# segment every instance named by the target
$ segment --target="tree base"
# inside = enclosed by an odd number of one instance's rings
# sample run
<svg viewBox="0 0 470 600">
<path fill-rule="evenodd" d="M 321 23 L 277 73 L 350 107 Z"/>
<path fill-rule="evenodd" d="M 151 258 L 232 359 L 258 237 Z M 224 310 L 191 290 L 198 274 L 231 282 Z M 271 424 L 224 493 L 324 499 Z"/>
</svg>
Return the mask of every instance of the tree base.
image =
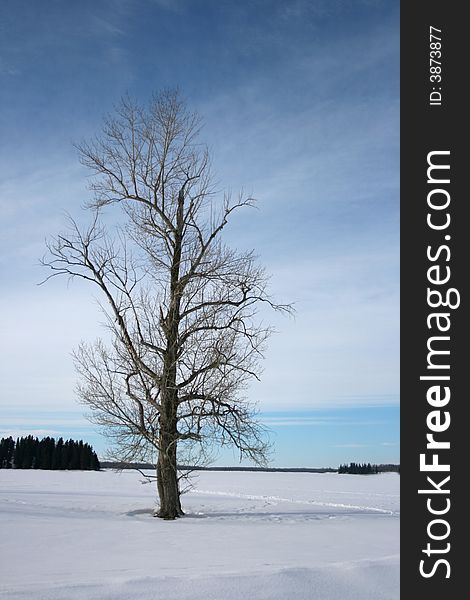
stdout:
<svg viewBox="0 0 470 600">
<path fill-rule="evenodd" d="M 182 511 L 178 511 L 169 513 L 170 512 L 163 512 L 159 510 L 156 510 L 153 514 L 154 517 L 160 518 L 164 520 L 175 520 L 184 516 L 186 514 Z"/>
</svg>

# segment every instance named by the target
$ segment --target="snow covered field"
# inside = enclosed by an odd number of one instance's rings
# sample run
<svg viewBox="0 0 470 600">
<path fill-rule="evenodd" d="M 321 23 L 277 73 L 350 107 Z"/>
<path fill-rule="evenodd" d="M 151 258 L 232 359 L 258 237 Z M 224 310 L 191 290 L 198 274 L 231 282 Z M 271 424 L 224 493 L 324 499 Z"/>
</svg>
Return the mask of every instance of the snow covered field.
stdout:
<svg viewBox="0 0 470 600">
<path fill-rule="evenodd" d="M 187 516 L 175 522 L 166 522 L 152 517 L 155 496 L 153 484 L 141 485 L 142 476 L 136 472 L 64 472 L 0 470 L 0 597 L 15 600 L 30 598 L 37 600 L 161 600 L 281 600 L 397 600 L 399 596 L 399 476 L 394 473 L 372 476 L 296 473 L 203 472 L 196 478 L 194 491 L 182 497 Z"/>
</svg>

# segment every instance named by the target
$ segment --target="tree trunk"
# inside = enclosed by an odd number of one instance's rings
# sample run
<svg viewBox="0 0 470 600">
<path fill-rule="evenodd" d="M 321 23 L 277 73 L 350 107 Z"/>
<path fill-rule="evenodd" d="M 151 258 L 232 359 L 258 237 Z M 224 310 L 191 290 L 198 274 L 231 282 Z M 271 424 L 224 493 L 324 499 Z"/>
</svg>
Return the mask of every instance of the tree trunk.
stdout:
<svg viewBox="0 0 470 600">
<path fill-rule="evenodd" d="M 157 485 L 160 502 L 160 507 L 157 516 L 164 519 L 171 520 L 183 515 L 181 508 L 179 493 L 178 479 L 176 461 L 176 453 L 170 448 L 166 454 L 163 448 L 160 450 L 157 467 Z"/>
<path fill-rule="evenodd" d="M 178 196 L 178 206 L 173 258 L 170 276 L 170 304 L 166 321 L 166 333 L 167 343 L 164 358 L 164 378 L 162 398 L 162 409 L 160 415 L 160 441 L 157 474 L 157 485 L 160 498 L 160 509 L 157 516 L 166 519 L 174 519 L 184 514 L 181 508 L 177 469 L 177 443 L 178 439 L 177 418 L 178 400 L 177 383 L 177 355 L 179 332 L 181 290 L 179 288 L 179 278 L 182 244 L 184 192 L 182 187 Z"/>
</svg>

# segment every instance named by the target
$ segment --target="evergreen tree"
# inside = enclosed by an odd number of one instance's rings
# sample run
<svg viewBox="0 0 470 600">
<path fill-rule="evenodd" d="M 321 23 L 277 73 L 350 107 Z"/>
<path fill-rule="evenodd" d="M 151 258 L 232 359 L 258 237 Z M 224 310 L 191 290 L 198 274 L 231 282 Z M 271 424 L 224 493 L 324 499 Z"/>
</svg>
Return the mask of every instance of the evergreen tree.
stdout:
<svg viewBox="0 0 470 600">
<path fill-rule="evenodd" d="M 12 468 L 13 464 L 13 460 L 15 445 L 16 444 L 11 436 L 7 438 L 2 438 L 0 442 L 0 468 Z"/>
<path fill-rule="evenodd" d="M 91 447 L 88 443 L 84 443 L 83 446 L 81 454 L 80 463 L 81 461 L 81 469 L 84 470 L 90 470 L 92 467 L 92 451 Z"/>
<path fill-rule="evenodd" d="M 64 443 L 62 438 L 61 436 L 58 440 L 54 450 L 52 464 L 52 468 L 53 470 L 57 470 L 62 468 L 62 459 L 63 447 Z"/>
<path fill-rule="evenodd" d="M 33 450 L 34 452 L 33 443 L 33 437 L 30 435 L 25 438 L 21 438 L 22 449 L 21 464 L 21 469 L 27 469 L 31 468 L 33 460 Z"/>
<path fill-rule="evenodd" d="M 13 459 L 14 467 L 18 469 L 22 468 L 22 457 L 23 451 L 22 438 L 17 438 L 14 451 L 14 457 Z"/>
<path fill-rule="evenodd" d="M 2 438 L 0 441 L 0 468 L 6 468 L 7 461 L 6 458 L 8 438 Z"/>
<path fill-rule="evenodd" d="M 92 452 L 92 466 L 93 470 L 99 471 L 100 469 L 100 463 L 96 453 L 94 452 Z"/>
<path fill-rule="evenodd" d="M 8 439 L 7 445 L 6 460 L 6 468 L 12 468 L 13 466 L 13 459 L 14 453 L 15 443 L 11 435 Z"/>
<path fill-rule="evenodd" d="M 85 448 L 82 440 L 81 439 L 78 443 L 78 448 L 77 446 L 78 454 L 78 461 L 79 467 L 77 467 L 81 470 L 85 470 L 86 460 L 86 450 Z"/>
<path fill-rule="evenodd" d="M 39 468 L 39 461 L 38 457 L 39 447 L 39 440 L 36 436 L 36 438 L 34 438 L 33 449 L 33 461 L 32 468 L 37 469 Z"/>
<path fill-rule="evenodd" d="M 70 440 L 71 446 L 71 456 L 69 465 L 69 469 L 73 470 L 77 470 L 80 469 L 80 455 L 79 448 L 77 442 Z"/>
<path fill-rule="evenodd" d="M 62 450 L 61 463 L 60 469 L 65 470 L 69 468 L 70 454 L 70 444 L 69 440 L 68 440 L 64 442 Z"/>
</svg>

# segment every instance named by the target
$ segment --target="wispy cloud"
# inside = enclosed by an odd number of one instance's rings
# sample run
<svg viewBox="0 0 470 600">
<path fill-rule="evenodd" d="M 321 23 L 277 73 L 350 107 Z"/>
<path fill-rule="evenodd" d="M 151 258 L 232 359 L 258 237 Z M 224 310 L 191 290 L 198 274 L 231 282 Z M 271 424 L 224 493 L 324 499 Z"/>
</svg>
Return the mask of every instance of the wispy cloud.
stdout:
<svg viewBox="0 0 470 600">
<path fill-rule="evenodd" d="M 105 18 L 95 14 L 90 16 L 91 31 L 96 34 L 101 36 L 103 35 L 107 35 L 111 37 L 117 37 L 126 35 L 125 29 L 113 23 L 109 15 Z"/>
<path fill-rule="evenodd" d="M 8 430 L 0 430 L 0 437 L 13 437 L 11 438 L 25 437 L 31 435 L 34 437 L 57 436 L 63 435 L 63 432 L 57 430 L 49 429 L 10 429 Z"/>
<path fill-rule="evenodd" d="M 294 417 L 290 418 L 282 417 L 272 417 L 268 418 L 263 418 L 262 421 L 264 424 L 274 428 L 279 427 L 289 427 L 293 426 L 298 427 L 337 427 L 366 426 L 376 426 L 386 424 L 386 421 L 374 420 L 344 420 L 340 417 L 334 418 L 321 418 L 317 419 L 306 417 Z"/>
<path fill-rule="evenodd" d="M 20 70 L 11 63 L 7 61 L 3 58 L 0 55 L 0 76 L 15 76 L 20 74 Z"/>
<path fill-rule="evenodd" d="M 352 443 L 348 444 L 337 444 L 332 447 L 339 448 L 365 448 L 369 446 L 370 445 L 358 443 Z"/>
</svg>

